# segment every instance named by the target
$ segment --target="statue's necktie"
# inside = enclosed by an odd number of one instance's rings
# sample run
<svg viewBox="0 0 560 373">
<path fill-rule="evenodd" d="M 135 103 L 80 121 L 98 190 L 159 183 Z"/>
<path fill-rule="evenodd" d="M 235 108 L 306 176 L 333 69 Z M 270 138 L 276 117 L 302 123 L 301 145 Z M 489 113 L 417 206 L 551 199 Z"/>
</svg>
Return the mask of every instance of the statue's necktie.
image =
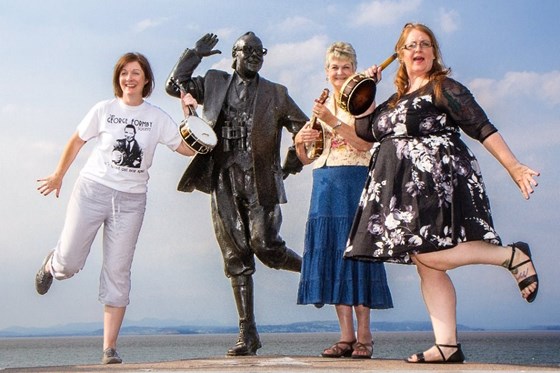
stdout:
<svg viewBox="0 0 560 373">
<path fill-rule="evenodd" d="M 245 101 L 247 96 L 247 83 L 243 81 L 240 85 L 240 90 L 239 97 L 240 101 Z"/>
</svg>

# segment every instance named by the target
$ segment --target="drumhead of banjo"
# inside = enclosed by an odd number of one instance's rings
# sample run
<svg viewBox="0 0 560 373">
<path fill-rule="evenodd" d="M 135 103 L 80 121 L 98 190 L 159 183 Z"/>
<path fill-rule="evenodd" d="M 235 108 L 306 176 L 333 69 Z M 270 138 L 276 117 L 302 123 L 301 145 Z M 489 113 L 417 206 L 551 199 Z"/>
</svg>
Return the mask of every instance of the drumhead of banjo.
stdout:
<svg viewBox="0 0 560 373">
<path fill-rule="evenodd" d="M 212 147 L 217 144 L 217 137 L 215 133 L 211 127 L 205 122 L 201 119 L 197 117 L 189 117 L 186 124 L 190 131 L 192 136 L 198 141 L 204 144 Z"/>
<path fill-rule="evenodd" d="M 375 99 L 376 89 L 376 82 L 372 79 L 364 79 L 359 82 L 355 86 L 349 96 L 347 104 L 347 110 L 350 114 L 355 115 L 359 115 L 363 113 L 371 106 Z"/>
</svg>

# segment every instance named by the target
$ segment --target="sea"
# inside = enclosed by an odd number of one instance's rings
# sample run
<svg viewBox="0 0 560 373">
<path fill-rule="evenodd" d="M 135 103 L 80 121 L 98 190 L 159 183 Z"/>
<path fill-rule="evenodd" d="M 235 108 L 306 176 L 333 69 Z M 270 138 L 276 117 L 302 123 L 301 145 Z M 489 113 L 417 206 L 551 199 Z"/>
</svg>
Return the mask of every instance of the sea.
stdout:
<svg viewBox="0 0 560 373">
<path fill-rule="evenodd" d="M 560 331 L 467 331 L 458 333 L 467 361 L 472 362 L 556 367 L 560 368 Z M 21 368 L 68 365 L 82 365 L 99 364 L 101 357 L 102 337 L 32 337 L 0 338 L 0 371 L 7 368 Z M 125 335 L 120 337 L 118 350 L 125 363 L 159 362 L 201 358 L 210 358 L 223 357 L 228 348 L 235 343 L 237 336 L 233 334 L 189 334 L 185 335 Z M 339 333 L 261 333 L 262 348 L 258 352 L 260 356 L 318 356 L 322 350 L 338 340 Z M 412 354 L 429 348 L 433 342 L 432 332 L 374 332 L 374 359 L 402 359 Z"/>
</svg>

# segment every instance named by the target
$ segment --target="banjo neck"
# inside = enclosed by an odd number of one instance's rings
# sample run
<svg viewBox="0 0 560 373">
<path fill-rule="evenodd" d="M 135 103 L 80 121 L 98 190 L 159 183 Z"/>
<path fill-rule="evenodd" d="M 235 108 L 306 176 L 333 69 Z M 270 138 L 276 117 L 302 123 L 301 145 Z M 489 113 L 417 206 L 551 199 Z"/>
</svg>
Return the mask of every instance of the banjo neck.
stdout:
<svg viewBox="0 0 560 373">
<path fill-rule="evenodd" d="M 309 144 L 306 144 L 306 153 L 308 158 L 313 160 L 319 157 L 322 153 L 324 149 L 325 141 L 325 133 L 323 128 L 315 114 L 311 117 L 308 127 L 318 131 L 319 132 L 319 136 L 316 140 Z M 329 95 L 329 91 L 326 87 L 322 92 L 320 97 L 316 101 L 324 105 Z"/>
<path fill-rule="evenodd" d="M 177 89 L 184 95 L 188 94 L 188 93 L 183 86 L 180 85 L 175 79 L 171 77 L 169 80 L 176 89 Z M 191 116 L 198 117 L 198 115 L 193 105 L 186 105 L 188 110 L 189 110 L 189 115 Z"/>
</svg>

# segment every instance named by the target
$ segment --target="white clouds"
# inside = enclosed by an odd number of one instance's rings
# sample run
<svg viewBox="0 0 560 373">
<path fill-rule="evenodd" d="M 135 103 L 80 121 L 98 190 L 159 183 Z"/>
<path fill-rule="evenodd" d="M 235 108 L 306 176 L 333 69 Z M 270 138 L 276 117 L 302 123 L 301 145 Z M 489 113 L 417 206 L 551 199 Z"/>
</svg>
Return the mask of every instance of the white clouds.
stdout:
<svg viewBox="0 0 560 373">
<path fill-rule="evenodd" d="M 217 29 L 215 33 L 218 37 L 219 39 L 223 39 L 236 38 L 242 35 L 235 29 L 230 27 L 227 28 L 221 28 Z M 239 33 L 239 35 L 236 35 L 236 33 Z"/>
<path fill-rule="evenodd" d="M 304 31 L 314 30 L 316 32 L 320 30 L 324 29 L 324 25 L 317 24 L 317 23 L 306 17 L 298 16 L 289 17 L 284 20 L 278 24 L 273 26 L 277 30 L 281 30 L 284 32 L 294 33 L 298 33 Z"/>
<path fill-rule="evenodd" d="M 552 71 L 554 72 L 547 73 L 543 75 L 540 80 L 541 85 L 540 88 L 542 89 L 541 94 L 544 99 L 553 105 L 560 105 L 560 71 Z"/>
<path fill-rule="evenodd" d="M 493 107 L 502 102 L 507 102 L 513 99 L 536 99 L 550 106 L 555 106 L 560 104 L 560 71 L 545 72 L 547 73 L 525 72 L 509 72 L 505 74 L 504 78 L 500 80 L 490 79 L 476 79 L 469 83 L 469 87 L 476 93 L 476 97 L 484 107 Z"/>
<path fill-rule="evenodd" d="M 542 73 L 526 72 L 507 72 L 502 79 L 476 79 L 466 84 L 491 120 L 506 137 L 509 144 L 515 149 L 520 149 L 525 151 L 524 157 L 531 157 L 531 163 L 542 165 L 555 158 L 557 154 L 546 154 L 559 146 L 560 120 L 558 116 L 558 109 L 560 105 L 560 71 L 553 71 Z"/>
<path fill-rule="evenodd" d="M 145 19 L 138 22 L 133 26 L 133 31 L 137 32 L 139 33 L 155 27 L 157 27 L 168 20 L 168 18 L 164 17 L 160 17 L 162 18 L 150 19 Z"/>
<path fill-rule="evenodd" d="M 398 1 L 375 1 L 360 3 L 350 17 L 353 26 L 388 26 L 396 24 L 400 22 L 404 23 L 409 21 L 413 22 L 417 22 L 418 12 L 423 4 L 422 0 Z M 445 33 L 451 33 L 457 30 L 460 25 L 460 16 L 459 12 L 453 9 L 449 10 L 443 8 L 439 10 L 436 22 Z M 424 6 L 429 7 L 429 3 Z"/>
<path fill-rule="evenodd" d="M 2 105 L 0 108 L 0 113 L 5 114 L 13 114 L 17 112 L 17 105 L 16 105 L 12 103 L 7 103 L 9 104 Z"/>
<path fill-rule="evenodd" d="M 301 42 L 291 43 L 285 43 L 274 45 L 269 48 L 269 53 L 266 58 L 266 65 L 273 68 L 284 67 L 293 67 L 294 63 L 294 56 L 297 56 L 297 64 L 299 69 L 311 69 L 316 70 L 317 66 L 318 65 L 322 66 L 322 58 L 325 52 L 328 41 L 327 35 L 317 35 Z"/>
<path fill-rule="evenodd" d="M 228 53 L 218 61 L 212 64 L 211 68 L 226 71 L 230 71 L 232 70 L 231 66 L 233 61 L 230 54 Z M 228 51 L 229 53 L 229 48 Z"/>
<path fill-rule="evenodd" d="M 33 153 L 38 154 L 42 154 L 43 157 L 50 156 L 56 157 L 60 154 L 62 150 L 59 145 L 54 142 L 42 140 L 37 140 L 39 141 L 34 141 L 29 144 L 29 150 Z M 67 135 L 70 136 L 70 134 Z"/>
<path fill-rule="evenodd" d="M 493 79 L 476 78 L 468 84 L 470 90 L 471 89 L 477 100 L 480 104 L 486 108 L 490 108 L 496 105 L 500 100 L 499 96 L 503 95 L 504 92 L 499 93 L 497 88 L 501 85 L 495 80 Z"/>
<path fill-rule="evenodd" d="M 267 77 L 289 87 L 292 96 L 299 96 L 298 92 L 301 92 L 305 101 L 309 101 L 321 92 L 321 88 L 318 85 L 317 88 L 301 83 L 304 82 L 321 85 L 324 81 L 323 61 L 329 38 L 325 35 L 316 35 L 301 42 L 276 44 L 269 47 L 269 52 L 266 57 L 263 68 L 263 76 Z M 293 56 L 297 56 L 296 60 Z"/>
<path fill-rule="evenodd" d="M 354 26 L 368 26 L 391 25 L 401 20 L 403 17 L 415 12 L 423 2 L 420 0 L 412 0 L 404 1 L 374 1 L 359 4 L 356 10 L 351 16 L 352 22 Z"/>
<path fill-rule="evenodd" d="M 449 10 L 441 9 L 439 14 L 440 18 L 439 23 L 443 32 L 447 33 L 451 33 L 455 31 L 459 28 L 460 22 L 460 16 L 458 12 L 454 10 Z"/>
</svg>

